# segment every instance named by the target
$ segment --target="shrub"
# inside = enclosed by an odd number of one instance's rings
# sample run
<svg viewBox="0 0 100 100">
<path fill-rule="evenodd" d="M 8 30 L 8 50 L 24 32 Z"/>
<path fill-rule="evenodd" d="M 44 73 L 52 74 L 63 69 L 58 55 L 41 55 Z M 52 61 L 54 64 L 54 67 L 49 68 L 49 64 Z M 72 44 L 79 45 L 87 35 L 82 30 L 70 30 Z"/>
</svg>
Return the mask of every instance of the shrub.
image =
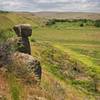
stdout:
<svg viewBox="0 0 100 100">
<path fill-rule="evenodd" d="M 13 37 L 14 36 L 14 32 L 13 34 L 12 30 L 8 29 L 6 30 L 0 30 L 0 42 L 6 41 L 7 39 Z"/>
<path fill-rule="evenodd" d="M 30 42 L 35 42 L 37 41 L 33 38 L 29 39 L 32 41 Z"/>
<path fill-rule="evenodd" d="M 48 26 L 50 26 L 56 23 L 55 19 L 51 19 L 53 20 L 47 20 L 49 21 L 45 24 Z"/>
<path fill-rule="evenodd" d="M 82 23 L 81 22 L 80 27 L 83 27 L 85 25 Z"/>
<path fill-rule="evenodd" d="M 98 27 L 100 27 L 100 20 L 96 20 L 95 22 L 95 26 Z"/>
<path fill-rule="evenodd" d="M 4 11 L 0 10 L 0 13 L 10 13 L 8 11 Z"/>
</svg>

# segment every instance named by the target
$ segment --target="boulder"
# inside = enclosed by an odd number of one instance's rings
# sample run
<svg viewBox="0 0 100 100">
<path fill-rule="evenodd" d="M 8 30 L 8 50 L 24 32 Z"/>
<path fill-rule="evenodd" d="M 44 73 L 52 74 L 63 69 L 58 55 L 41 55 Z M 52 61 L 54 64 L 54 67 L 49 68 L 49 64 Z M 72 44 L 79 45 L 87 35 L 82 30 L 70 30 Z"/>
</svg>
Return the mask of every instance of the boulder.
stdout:
<svg viewBox="0 0 100 100">
<path fill-rule="evenodd" d="M 39 82 L 41 79 L 41 69 L 40 62 L 30 55 L 24 53 L 16 52 L 15 53 L 11 55 L 12 60 L 12 64 L 15 66 L 12 68 L 14 73 L 18 76 L 22 78 L 23 78 L 23 80 L 30 82 L 34 82 L 32 83 L 36 82 Z"/>
</svg>

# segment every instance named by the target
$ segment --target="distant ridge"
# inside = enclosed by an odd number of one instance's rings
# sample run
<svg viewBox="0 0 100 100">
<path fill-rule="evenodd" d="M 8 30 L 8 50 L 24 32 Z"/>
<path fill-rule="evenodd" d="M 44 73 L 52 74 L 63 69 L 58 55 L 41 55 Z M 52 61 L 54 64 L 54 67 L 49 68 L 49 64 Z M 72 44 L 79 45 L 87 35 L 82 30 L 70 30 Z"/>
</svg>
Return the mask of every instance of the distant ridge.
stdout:
<svg viewBox="0 0 100 100">
<path fill-rule="evenodd" d="M 85 12 L 87 13 L 83 12 L 35 12 L 34 14 L 39 17 L 43 17 L 51 19 L 53 18 L 60 19 L 89 19 L 96 20 L 100 19 L 100 13 L 91 13 Z"/>
<path fill-rule="evenodd" d="M 48 12 L 50 11 L 46 12 L 18 12 L 14 11 L 16 12 L 12 11 L 4 11 L 0 10 L 0 13 L 11 13 L 15 14 L 13 13 L 18 14 L 23 14 L 21 15 L 25 14 L 29 14 L 30 16 L 30 13 L 33 17 L 33 15 L 41 18 L 54 19 L 87 19 L 96 20 L 100 20 L 100 13 L 96 13 L 86 12 Z"/>
<path fill-rule="evenodd" d="M 10 11 L 6 11 L 0 10 L 0 13 L 8 13 Z"/>
</svg>

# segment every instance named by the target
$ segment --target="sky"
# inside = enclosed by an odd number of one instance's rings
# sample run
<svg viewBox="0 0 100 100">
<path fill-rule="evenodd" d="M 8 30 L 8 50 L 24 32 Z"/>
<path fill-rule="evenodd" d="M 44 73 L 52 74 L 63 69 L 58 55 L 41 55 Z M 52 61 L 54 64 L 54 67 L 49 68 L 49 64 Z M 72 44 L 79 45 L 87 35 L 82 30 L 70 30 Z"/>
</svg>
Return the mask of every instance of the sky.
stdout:
<svg viewBox="0 0 100 100">
<path fill-rule="evenodd" d="M 93 12 L 100 13 L 100 0 L 0 0 L 0 10 L 13 11 L 19 11 L 34 12 L 47 11 L 51 11 L 66 12 Z"/>
</svg>

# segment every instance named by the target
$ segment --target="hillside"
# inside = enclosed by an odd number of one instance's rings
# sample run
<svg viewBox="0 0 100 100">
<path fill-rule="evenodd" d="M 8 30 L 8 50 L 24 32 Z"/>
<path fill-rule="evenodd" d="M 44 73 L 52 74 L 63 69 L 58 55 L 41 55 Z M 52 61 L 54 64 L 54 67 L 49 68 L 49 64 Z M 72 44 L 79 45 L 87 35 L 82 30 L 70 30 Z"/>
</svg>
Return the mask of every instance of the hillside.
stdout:
<svg viewBox="0 0 100 100">
<path fill-rule="evenodd" d="M 59 15 L 54 13 L 52 14 L 48 13 L 43 14 L 39 13 L 12 13 L 8 12 L 10 13 L 0 13 L 0 44 L 5 42 L 6 41 L 11 37 L 15 37 L 15 33 L 12 29 L 14 25 L 19 24 L 27 23 L 32 25 L 33 33 L 32 31 L 32 36 L 30 37 L 31 47 L 32 56 L 39 60 L 41 64 L 42 68 L 42 77 L 41 82 L 39 86 L 37 86 L 30 84 L 26 84 L 12 73 L 8 71 L 9 72 L 2 71 L 2 69 L 0 66 L 0 99 L 1 97 L 5 100 L 99 100 L 100 98 L 100 27 L 96 27 L 95 24 L 96 22 L 93 20 L 99 19 L 100 21 L 100 14 L 96 14 L 72 13 L 66 14 L 64 13 Z M 68 19 L 87 19 L 87 20 L 74 20 L 73 21 L 65 20 L 62 19 Z M 52 20 L 51 19 L 53 14 L 54 18 L 58 19 L 58 17 L 63 20 Z"/>
<path fill-rule="evenodd" d="M 52 19 L 52 18 L 61 19 L 90 19 L 95 20 L 100 19 L 100 13 L 88 13 L 74 12 L 39 12 L 35 13 L 35 15 L 43 18 L 47 18 Z"/>
</svg>

